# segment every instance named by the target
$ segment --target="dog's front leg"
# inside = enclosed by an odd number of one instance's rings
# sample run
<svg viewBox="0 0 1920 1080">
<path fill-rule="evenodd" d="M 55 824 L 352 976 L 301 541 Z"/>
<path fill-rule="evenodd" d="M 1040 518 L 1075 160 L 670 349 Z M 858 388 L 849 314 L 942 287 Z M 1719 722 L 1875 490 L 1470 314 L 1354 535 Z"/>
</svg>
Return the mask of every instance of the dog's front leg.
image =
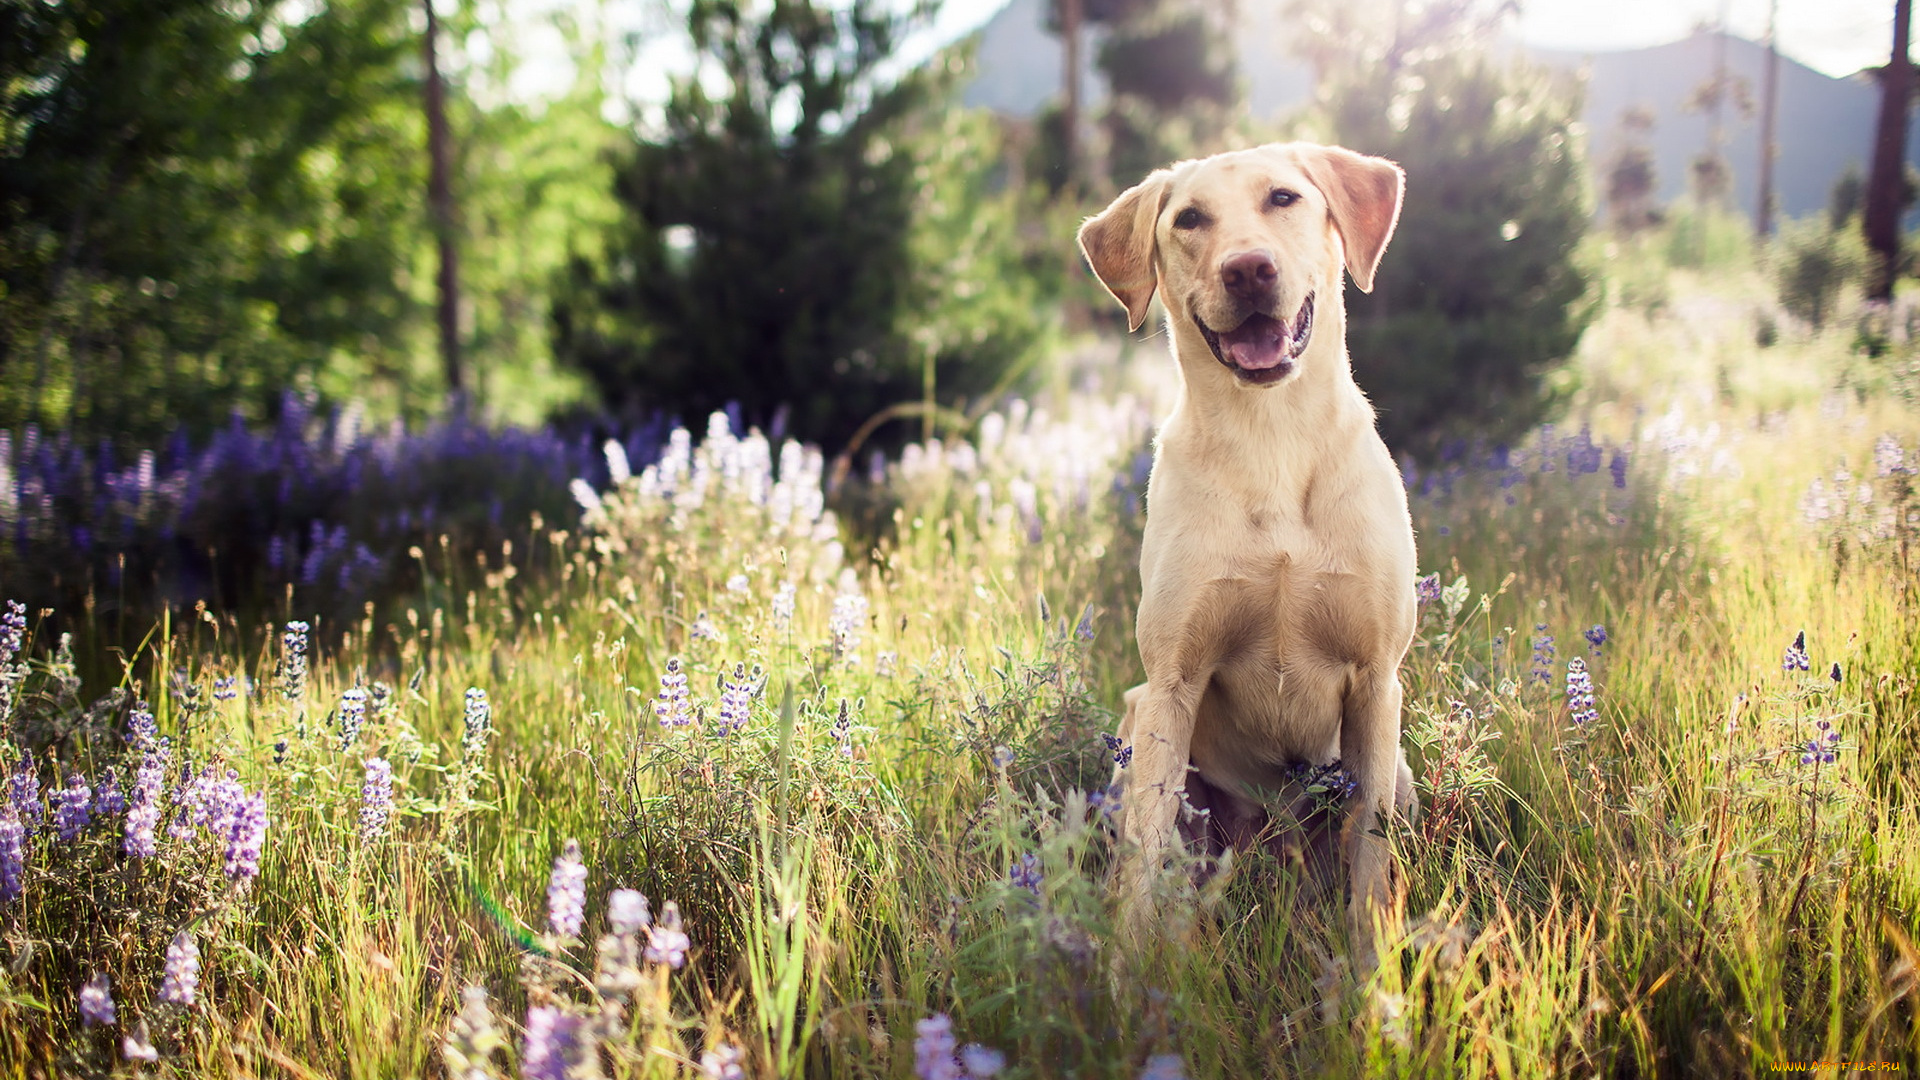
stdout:
<svg viewBox="0 0 1920 1080">
<path fill-rule="evenodd" d="M 1153 922 L 1152 888 L 1161 868 L 1163 854 L 1174 841 L 1180 796 L 1185 784 L 1196 714 L 1205 686 L 1205 679 L 1152 679 L 1136 695 L 1129 693 L 1130 734 L 1133 753 L 1122 798 L 1122 838 L 1127 848 L 1122 860 L 1119 878 L 1122 929 L 1137 941 L 1143 941 Z"/>
<path fill-rule="evenodd" d="M 1366 671 L 1357 674 L 1344 701 L 1340 745 L 1343 764 L 1357 783 L 1345 828 L 1349 894 L 1348 921 L 1356 971 L 1370 971 L 1376 965 L 1375 922 L 1391 898 L 1391 853 L 1384 833 L 1398 800 L 1400 713 L 1403 694 L 1394 668 L 1382 672 Z"/>
</svg>

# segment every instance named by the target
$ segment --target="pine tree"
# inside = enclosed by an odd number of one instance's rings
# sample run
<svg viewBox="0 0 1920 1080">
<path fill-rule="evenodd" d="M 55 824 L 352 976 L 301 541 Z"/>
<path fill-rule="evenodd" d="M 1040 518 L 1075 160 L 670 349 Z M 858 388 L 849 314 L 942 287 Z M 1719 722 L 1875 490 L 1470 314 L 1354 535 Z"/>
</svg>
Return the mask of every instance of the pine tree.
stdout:
<svg viewBox="0 0 1920 1080">
<path fill-rule="evenodd" d="M 689 24 L 699 51 L 719 64 L 730 89 L 713 98 L 693 79 L 675 86 L 659 137 L 635 142 L 617 174 L 616 192 L 625 210 L 602 267 L 578 260 L 554 313 L 556 352 L 580 365 L 615 410 L 670 411 L 689 419 L 737 402 L 747 422 L 766 427 L 781 413 L 787 431 L 836 449 L 880 410 L 932 396 L 944 402 L 989 388 L 999 375 L 994 358 L 924 340 L 916 331 L 926 313 L 912 311 L 919 268 L 913 249 L 916 202 L 935 181 L 922 166 L 915 142 L 940 88 L 944 64 L 910 72 L 888 85 L 880 76 L 905 26 L 884 4 L 862 0 L 842 8 L 808 0 L 776 0 L 762 18 L 720 0 L 695 0 Z"/>
<path fill-rule="evenodd" d="M 224 423 L 235 408 L 258 415 L 274 407 L 286 386 L 317 375 L 338 351 L 391 354 L 418 313 L 400 286 L 418 236 L 416 41 L 406 28 L 406 0 L 339 0 L 294 14 L 289 2 L 76 0 L 0 5 L 0 401 L 0 427 L 31 423 L 147 437 Z"/>
<path fill-rule="evenodd" d="M 1241 97 L 1233 56 L 1226 35 L 1224 14 L 1194 0 L 1140 0 L 1121 9 L 1099 54 L 1099 63 L 1109 82 L 1110 99 L 1100 121 L 1107 138 L 1108 176 L 1121 189 L 1171 161 L 1220 149 L 1216 145 Z"/>
<path fill-rule="evenodd" d="M 1403 213 L 1370 295 L 1349 292 L 1349 343 L 1357 380 L 1378 408 L 1380 430 L 1394 451 L 1431 459 L 1462 438 L 1496 442 L 1517 438 L 1547 415 L 1551 403 L 1547 376 L 1572 352 L 1594 310 L 1574 251 L 1588 225 L 1576 131 L 1579 91 L 1544 70 L 1495 61 L 1474 47 L 1477 24 L 1467 2 L 1401 9 L 1404 38 L 1334 48 L 1325 41 L 1319 107 L 1331 141 L 1400 162 L 1408 176 Z M 1451 41 L 1449 47 L 1406 48 L 1406 42 Z"/>
<path fill-rule="evenodd" d="M 1642 105 L 1626 109 L 1622 117 L 1620 144 L 1604 177 L 1608 220 L 1620 233 L 1631 234 L 1658 223 L 1659 212 L 1653 201 L 1657 187 L 1654 156 L 1648 138 L 1654 126 L 1654 114 Z"/>
</svg>

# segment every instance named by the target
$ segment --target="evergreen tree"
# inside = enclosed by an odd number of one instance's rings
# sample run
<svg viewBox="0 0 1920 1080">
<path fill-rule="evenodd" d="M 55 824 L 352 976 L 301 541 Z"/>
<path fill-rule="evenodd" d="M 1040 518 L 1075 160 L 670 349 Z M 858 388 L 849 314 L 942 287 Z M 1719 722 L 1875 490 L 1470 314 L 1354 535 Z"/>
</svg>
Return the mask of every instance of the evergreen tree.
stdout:
<svg viewBox="0 0 1920 1080">
<path fill-rule="evenodd" d="M 1654 126 L 1654 114 L 1643 105 L 1626 109 L 1621 120 L 1622 138 L 1604 179 L 1608 218 L 1615 229 L 1627 235 L 1657 224 L 1661 214 L 1653 202 L 1657 184 L 1654 157 L 1648 138 Z"/>
<path fill-rule="evenodd" d="M 775 0 L 764 17 L 722 0 L 694 0 L 689 23 L 698 51 L 719 64 L 728 90 L 714 98 L 692 78 L 675 85 L 659 137 L 635 142 L 617 171 L 616 194 L 626 213 L 610 237 L 604 266 L 576 259 L 566 292 L 553 307 L 556 351 L 581 366 L 615 410 L 672 411 L 689 420 L 736 402 L 750 423 L 767 426 L 784 413 L 788 432 L 838 448 L 881 410 L 928 398 L 947 403 L 992 387 L 1021 346 L 975 323 L 968 333 L 946 336 L 934 311 L 946 298 L 922 287 L 950 251 L 915 251 L 916 210 L 949 180 L 926 167 L 920 147 L 946 65 L 932 65 L 887 83 L 880 76 L 905 24 L 875 0 L 835 8 L 808 0 Z M 1002 282 L 975 279 L 972 288 L 1001 288 Z"/>
<path fill-rule="evenodd" d="M 1104 147 L 1104 177 L 1114 189 L 1127 187 L 1168 162 L 1216 151 L 1243 96 L 1229 36 L 1232 13 L 1231 0 L 1078 0 L 1082 26 L 1104 29 L 1104 38 L 1094 61 L 1110 92 L 1098 121 Z M 1067 109 L 1055 102 L 1037 117 L 1037 139 L 1029 168 L 1057 194 L 1066 184 Z M 1051 0 L 1046 28 L 1057 36 L 1069 33 L 1069 20 L 1063 17 L 1067 0 Z"/>
<path fill-rule="evenodd" d="M 1378 407 L 1381 433 L 1395 451 L 1430 458 L 1461 437 L 1500 441 L 1518 437 L 1548 414 L 1548 374 L 1572 352 L 1594 309 L 1574 251 L 1588 224 L 1575 128 L 1579 112 L 1579 92 L 1543 70 L 1493 61 L 1477 48 L 1471 4 L 1442 3 L 1408 11 L 1394 25 L 1423 28 L 1413 36 L 1327 51 L 1325 56 L 1346 59 L 1323 68 L 1318 104 L 1330 141 L 1399 162 L 1408 174 L 1404 211 L 1371 295 L 1349 292 L 1349 340 L 1357 380 Z M 1406 42 L 1451 40 L 1450 46 L 1410 48 Z"/>
<path fill-rule="evenodd" d="M 313 376 L 337 349 L 393 350 L 414 310 L 399 287 L 417 231 L 417 92 L 407 69 L 418 54 L 402 0 L 340 0 L 314 8 L 279 2 L 76 0 L 62 4 L 0 3 L 0 426 L 36 422 L 141 435 L 221 423 L 235 406 L 263 412 L 298 378 Z"/>
<path fill-rule="evenodd" d="M 1101 121 L 1107 140 L 1108 175 L 1116 187 L 1126 187 L 1167 162 L 1214 151 L 1241 96 L 1233 55 L 1225 31 L 1225 14 L 1193 0 L 1138 0 L 1121 8 L 1099 53 L 1099 63 L 1108 80 L 1110 97 Z"/>
</svg>

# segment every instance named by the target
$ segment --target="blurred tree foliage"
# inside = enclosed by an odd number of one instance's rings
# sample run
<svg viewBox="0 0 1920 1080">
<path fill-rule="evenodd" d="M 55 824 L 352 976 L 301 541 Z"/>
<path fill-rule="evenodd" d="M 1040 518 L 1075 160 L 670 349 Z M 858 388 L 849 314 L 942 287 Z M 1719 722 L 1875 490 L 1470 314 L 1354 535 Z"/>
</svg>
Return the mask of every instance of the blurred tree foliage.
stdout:
<svg viewBox="0 0 1920 1080">
<path fill-rule="evenodd" d="M 404 68 L 415 54 L 402 0 L 358 0 L 309 10 L 273 2 L 86 0 L 58 4 L 9 0 L 0 9 L 0 286 L 0 424 L 28 421 L 151 437 L 176 426 L 212 427 L 235 405 L 265 406 L 299 375 L 317 370 L 334 350 L 360 350 L 383 364 L 404 330 L 409 305 L 394 279 L 406 263 L 419 172 L 413 90 Z"/>
<path fill-rule="evenodd" d="M 1109 100 L 1100 121 L 1106 140 L 1108 177 L 1116 188 L 1125 188 L 1168 162 L 1215 151 L 1243 96 L 1227 31 L 1230 16 L 1217 5 L 1196 0 L 1107 0 L 1112 10 L 1109 32 L 1098 53 L 1098 65 L 1108 80 Z"/>
<path fill-rule="evenodd" d="M 30 423 L 148 439 L 179 429 L 207 431 L 236 409 L 257 420 L 273 414 L 287 386 L 313 386 L 338 399 L 374 397 L 376 413 L 425 413 L 439 404 L 439 377 L 427 320 L 432 262 L 423 204 L 425 167 L 418 4 L 409 0 L 69 0 L 0 0 L 0 428 Z M 514 104 L 499 94 L 483 108 L 468 97 L 462 82 L 487 82 L 483 63 L 469 58 L 450 64 L 471 308 L 466 319 L 473 366 L 500 401 L 526 401 L 526 387 L 543 385 L 545 285 L 566 251 L 563 223 L 606 189 L 595 179 L 595 158 L 605 141 L 595 88 L 539 108 Z M 448 20 L 448 39 L 461 43 L 499 29 L 504 9 L 497 3 L 490 23 L 470 1 Z M 494 32 L 488 63 L 505 63 L 507 34 Z"/>
<path fill-rule="evenodd" d="M 1152 170 L 1174 161 L 1218 151 L 1244 96 L 1229 35 L 1235 8 L 1229 0 L 1082 0 L 1083 32 L 1096 31 L 1102 36 L 1094 61 L 1108 88 L 1108 100 L 1098 119 L 1100 135 L 1096 149 L 1105 155 L 1101 189 L 1129 187 Z M 1040 112 L 1028 169 L 1057 193 L 1065 186 L 1064 111 L 1057 101 Z M 1050 0 L 1046 29 L 1057 36 L 1065 32 L 1060 0 Z"/>
<path fill-rule="evenodd" d="M 1817 331 L 1827 325 L 1834 315 L 1843 288 L 1863 282 L 1869 263 L 1865 241 L 1849 215 L 1836 226 L 1826 214 L 1786 223 L 1768 256 L 1779 299 L 1788 313 Z"/>
<path fill-rule="evenodd" d="M 1394 451 L 1431 459 L 1459 440 L 1502 441 L 1517 438 L 1546 416 L 1553 402 L 1548 377 L 1575 347 L 1595 308 L 1575 250 L 1589 224 L 1575 127 L 1581 106 L 1578 89 L 1540 69 L 1488 56 L 1485 40 L 1512 7 L 1464 0 L 1346 2 L 1307 0 L 1294 6 L 1308 32 L 1304 49 L 1318 70 L 1317 121 L 1326 140 L 1398 161 L 1408 173 L 1404 210 L 1371 295 L 1348 291 L 1349 339 L 1356 379 L 1378 406 L 1382 434 Z"/>
<path fill-rule="evenodd" d="M 727 0 L 693 0 L 687 20 L 696 50 L 723 78 L 678 80 L 659 126 L 622 153 L 614 189 L 624 213 L 601 260 L 577 258 L 552 314 L 556 351 L 588 374 L 609 406 L 630 413 L 667 409 L 694 418 L 736 401 L 747 421 L 839 448 L 882 411 L 914 402 L 951 406 L 994 390 L 1031 358 L 1045 317 L 1021 254 L 1012 193 L 997 190 L 999 149 L 991 127 L 944 110 L 959 63 L 934 63 L 893 77 L 888 64 L 912 19 L 870 0 L 832 6 L 807 0 L 778 0 L 754 14 Z"/>
<path fill-rule="evenodd" d="M 1634 106 L 1625 110 L 1621 118 L 1619 145 L 1603 178 L 1608 218 L 1614 229 L 1624 234 L 1633 234 L 1658 224 L 1664 216 L 1655 201 L 1657 186 L 1654 155 L 1649 140 L 1655 121 L 1653 112 L 1645 106 Z"/>
</svg>

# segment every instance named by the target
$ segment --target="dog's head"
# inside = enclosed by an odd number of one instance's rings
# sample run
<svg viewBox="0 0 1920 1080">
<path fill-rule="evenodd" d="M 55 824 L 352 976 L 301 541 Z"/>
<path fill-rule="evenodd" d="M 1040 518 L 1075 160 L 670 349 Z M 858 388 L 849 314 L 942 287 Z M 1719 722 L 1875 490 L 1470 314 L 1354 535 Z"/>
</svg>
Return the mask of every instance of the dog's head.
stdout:
<svg viewBox="0 0 1920 1080">
<path fill-rule="evenodd" d="M 1362 291 L 1371 291 L 1375 270 L 1399 218 L 1404 173 L 1393 163 L 1340 148 L 1288 142 L 1222 154 L 1156 171 L 1082 226 L 1078 241 L 1096 276 L 1127 309 L 1133 330 L 1142 324 L 1158 287 L 1178 336 L 1190 323 L 1220 362 L 1246 384 L 1279 383 L 1296 369 L 1313 338 L 1315 302 L 1337 304 L 1343 266 Z"/>
</svg>

